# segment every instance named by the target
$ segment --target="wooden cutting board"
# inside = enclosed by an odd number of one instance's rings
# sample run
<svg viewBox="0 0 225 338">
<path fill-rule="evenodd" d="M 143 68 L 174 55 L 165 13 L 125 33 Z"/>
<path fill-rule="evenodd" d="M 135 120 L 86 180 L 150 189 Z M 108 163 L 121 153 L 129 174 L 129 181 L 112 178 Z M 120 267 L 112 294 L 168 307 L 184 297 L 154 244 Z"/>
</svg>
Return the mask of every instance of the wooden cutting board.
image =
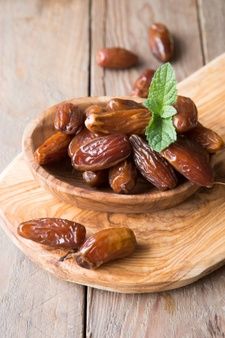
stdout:
<svg viewBox="0 0 225 338">
<path fill-rule="evenodd" d="M 217 186 L 210 190 L 202 189 L 178 207 L 149 214 L 112 214 L 80 209 L 60 201 L 48 193 L 35 182 L 23 158 L 20 154 L 6 169 L 0 176 L 0 214 L 3 221 L 3 228 L 13 242 L 32 260 L 58 277 L 70 281 L 102 289 L 126 293 L 153 292 L 176 288 L 190 283 L 209 273 L 224 263 L 225 257 L 225 187 Z M 117 226 L 127 226 L 133 229 L 137 237 L 138 243 L 138 249 L 131 257 L 108 264 L 95 271 L 86 270 L 77 266 L 73 258 L 59 263 L 59 259 L 65 252 L 61 250 L 50 250 L 40 245 L 19 237 L 16 231 L 17 225 L 22 221 L 46 216 L 67 218 L 85 224 L 89 235 L 103 228 Z M 225 55 L 222 55 L 206 66 L 179 84 L 179 93 L 193 98 L 199 108 L 200 121 L 207 126 L 213 128 L 225 138 Z M 217 175 L 225 178 L 225 153 L 220 153 L 219 158 L 219 163 L 217 167 Z"/>
</svg>

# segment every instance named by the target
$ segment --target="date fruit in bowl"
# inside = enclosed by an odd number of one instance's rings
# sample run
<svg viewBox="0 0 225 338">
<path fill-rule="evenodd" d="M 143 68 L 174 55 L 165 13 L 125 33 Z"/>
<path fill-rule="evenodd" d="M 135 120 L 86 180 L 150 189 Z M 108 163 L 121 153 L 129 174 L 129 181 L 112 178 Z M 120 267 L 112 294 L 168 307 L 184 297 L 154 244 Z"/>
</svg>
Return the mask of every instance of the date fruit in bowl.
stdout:
<svg viewBox="0 0 225 338">
<path fill-rule="evenodd" d="M 171 207 L 180 203 L 196 191 L 200 187 L 188 181 L 184 181 L 174 189 L 165 191 L 159 191 L 151 186 L 147 181 L 144 185 L 142 178 L 138 177 L 134 193 L 128 194 L 117 194 L 110 188 L 109 184 L 94 188 L 87 184 L 82 177 L 83 173 L 73 169 L 71 165 L 71 160 L 67 153 L 66 146 L 64 150 L 64 156 L 58 161 L 43 165 L 40 165 L 36 159 L 36 150 L 50 137 L 56 133 L 53 124 L 53 118 L 57 105 L 48 109 L 44 112 L 34 121 L 28 126 L 24 133 L 23 140 L 23 154 L 37 182 L 52 194 L 63 200 L 81 208 L 95 210 L 110 212 L 135 213 L 143 213 Z M 82 111 L 85 111 L 88 106 L 95 105 L 107 105 L 113 97 L 96 97 L 86 98 L 71 99 L 69 102 L 79 106 Z M 71 152 L 73 152 L 72 147 L 70 143 L 81 134 L 86 133 L 84 128 L 80 133 L 74 136 L 66 135 L 71 138 L 67 146 L 71 147 Z M 135 98 L 134 102 L 142 103 L 143 99 Z M 120 97 L 120 99 L 130 100 L 130 97 Z M 92 140 L 95 136 L 93 135 L 88 141 Z"/>
<path fill-rule="evenodd" d="M 214 132 L 200 125 L 198 121 L 198 113 L 196 105 L 190 98 L 177 95 L 175 74 L 171 65 L 168 63 L 161 66 L 153 76 L 146 100 L 136 98 L 132 100 L 125 97 L 113 98 L 109 97 L 81 98 L 64 102 L 52 107 L 41 115 L 25 132 L 23 142 L 24 155 L 28 162 L 37 181 L 52 193 L 66 201 L 72 203 L 81 208 L 112 212 L 139 213 L 162 209 L 174 206 L 186 199 L 201 186 L 212 187 L 214 183 L 214 175 L 209 153 L 220 150 L 223 145 L 223 140 Z"/>
</svg>

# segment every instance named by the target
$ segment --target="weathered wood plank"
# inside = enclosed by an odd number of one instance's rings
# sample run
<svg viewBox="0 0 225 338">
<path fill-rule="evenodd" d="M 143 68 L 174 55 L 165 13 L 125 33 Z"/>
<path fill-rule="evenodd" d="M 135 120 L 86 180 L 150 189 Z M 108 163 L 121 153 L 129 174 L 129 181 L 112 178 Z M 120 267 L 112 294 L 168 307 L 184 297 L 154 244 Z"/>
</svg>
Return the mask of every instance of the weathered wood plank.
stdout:
<svg viewBox="0 0 225 338">
<path fill-rule="evenodd" d="M 88 92 L 88 72 L 89 52 L 88 33 L 89 19 L 88 15 L 89 1 L 66 0 L 62 1 L 44 0 L 23 1 L 17 0 L 1 1 L 0 24 L 0 35 L 1 39 L 0 50 L 1 55 L 0 70 L 1 89 L 0 94 L 0 171 L 21 149 L 21 138 L 24 128 L 28 121 L 49 105 L 62 100 L 76 96 L 86 96 Z M 0 235 L 0 249 L 1 253 L 0 266 L 0 336 L 5 338 L 14 337 L 66 337 L 83 337 L 84 309 L 84 287 L 73 285 L 56 279 L 30 262 L 6 237 L 1 230 Z"/>
<path fill-rule="evenodd" d="M 129 93 L 131 84 L 136 77 L 141 68 L 158 65 L 157 61 L 152 57 L 147 44 L 147 28 L 153 21 L 161 21 L 168 25 L 175 37 L 177 52 L 176 60 L 174 64 L 179 81 L 184 78 L 202 65 L 204 60 L 201 50 L 201 43 L 196 2 L 191 0 L 182 1 L 182 5 L 176 1 L 133 1 L 93 1 L 92 16 L 92 95 L 121 95 Z M 124 295 L 106 292 L 88 288 L 87 305 L 87 337 L 125 337 L 184 338 L 223 337 L 225 330 L 224 312 L 225 306 L 224 288 L 225 274 L 225 269 L 220 269 L 218 272 L 203 280 L 188 287 L 170 292 L 150 295 Z M 95 54 L 99 47 L 120 45 L 135 51 L 144 59 L 140 69 L 127 70 L 118 72 L 98 69 L 95 62 Z M 100 34 L 103 30 L 105 37 Z"/>
<path fill-rule="evenodd" d="M 206 63 L 208 62 L 225 51 L 225 41 L 224 37 L 225 27 L 225 0 L 198 0 L 200 27 L 202 32 L 203 44 L 203 49 Z"/>
<path fill-rule="evenodd" d="M 0 73 L 1 82 L 0 101 L 0 114 L 2 131 L 0 137 L 1 146 L 0 151 L 0 171 L 17 154 L 20 147 L 23 130 L 27 122 L 48 106 L 68 98 L 83 96 L 87 95 L 88 89 L 88 51 L 89 47 L 88 30 L 88 0 L 81 1 L 67 0 L 62 1 L 46 0 L 20 1 L 9 0 L 1 3 L 0 24 L 1 39 L 0 50 L 1 54 Z"/>
<path fill-rule="evenodd" d="M 224 294 L 225 270 L 220 270 L 209 277 L 199 282 L 185 288 L 159 294 L 145 295 L 123 295 L 90 289 L 88 291 L 88 311 L 87 336 L 98 338 L 104 337 L 113 338 L 117 337 L 124 338 L 144 338 L 148 337 L 161 338 L 220 338 L 224 337 L 225 329 L 225 299 Z"/>
<path fill-rule="evenodd" d="M 154 21 L 161 21 L 166 24 L 171 31 L 175 39 L 176 49 L 176 55 L 173 64 L 176 71 L 177 79 L 181 80 L 197 69 L 202 65 L 202 61 L 201 48 L 195 1 L 189 0 L 182 1 L 182 6 L 178 6 L 176 1 L 170 0 L 165 3 L 165 1 L 144 0 L 122 1 L 118 0 L 110 1 L 98 0 L 93 2 L 92 9 L 92 64 L 91 91 L 92 95 L 127 95 L 130 93 L 132 84 L 142 69 L 149 67 L 156 68 L 160 63 L 153 56 L 150 51 L 148 43 L 148 28 Z M 139 55 L 141 63 L 139 67 L 134 69 L 115 71 L 107 70 L 103 70 L 98 67 L 95 60 L 97 49 L 107 46 L 108 47 L 118 46 L 127 48 L 135 52 Z"/>
<path fill-rule="evenodd" d="M 46 338 L 57 337 L 83 337 L 83 328 L 84 298 L 83 287 L 61 281 L 55 278 L 32 263 L 18 250 L 15 247 L 1 231 L 0 243 L 1 257 L 0 267 L 1 271 L 0 284 L 0 336 L 5 338 L 18 337 Z"/>
</svg>

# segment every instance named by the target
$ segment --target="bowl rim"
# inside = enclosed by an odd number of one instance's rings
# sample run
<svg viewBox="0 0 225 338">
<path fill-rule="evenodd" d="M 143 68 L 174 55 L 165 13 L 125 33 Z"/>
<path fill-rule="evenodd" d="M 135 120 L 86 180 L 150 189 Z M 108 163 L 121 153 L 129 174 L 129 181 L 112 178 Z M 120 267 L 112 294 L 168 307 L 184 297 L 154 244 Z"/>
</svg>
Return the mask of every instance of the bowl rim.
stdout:
<svg viewBox="0 0 225 338">
<path fill-rule="evenodd" d="M 42 181 L 48 182 L 48 186 L 55 189 L 59 192 L 69 194 L 75 197 L 81 197 L 90 200 L 94 200 L 103 202 L 107 196 L 107 203 L 116 202 L 125 205 L 137 204 L 149 202 L 153 203 L 168 199 L 182 194 L 191 188 L 195 192 L 201 187 L 189 181 L 186 181 L 175 188 L 170 190 L 162 191 L 156 190 L 140 194 L 117 194 L 113 192 L 106 192 L 98 190 L 92 190 L 89 188 L 75 186 L 61 180 L 47 171 L 44 167 L 39 165 L 35 160 L 34 156 L 32 136 L 36 129 L 41 125 L 44 118 L 51 115 L 59 104 L 66 102 L 71 102 L 75 104 L 81 105 L 101 103 L 103 104 L 108 102 L 111 98 L 131 99 L 137 102 L 141 103 L 145 100 L 138 97 L 122 96 L 95 96 L 91 97 L 82 97 L 65 100 L 47 108 L 28 124 L 24 131 L 22 139 L 22 150 L 23 156 L 31 169 Z"/>
</svg>

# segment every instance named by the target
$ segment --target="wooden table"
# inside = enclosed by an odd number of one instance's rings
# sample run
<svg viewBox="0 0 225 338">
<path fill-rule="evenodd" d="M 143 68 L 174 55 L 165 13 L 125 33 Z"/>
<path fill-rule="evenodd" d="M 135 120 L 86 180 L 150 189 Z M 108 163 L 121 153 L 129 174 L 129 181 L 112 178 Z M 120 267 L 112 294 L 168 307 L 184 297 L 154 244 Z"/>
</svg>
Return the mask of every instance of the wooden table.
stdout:
<svg viewBox="0 0 225 338">
<path fill-rule="evenodd" d="M 0 170 L 5 167 L 21 149 L 20 143 L 23 130 L 28 121 L 49 105 L 68 98 L 91 95 L 122 95 L 130 93 L 132 84 L 142 69 L 159 65 L 150 53 L 147 40 L 147 29 L 152 22 L 160 21 L 168 25 L 174 35 L 176 44 L 176 54 L 174 65 L 179 81 L 225 50 L 225 0 L 113 0 L 1 0 L 0 5 L 0 56 L 0 141 Z M 126 295 L 107 292 L 68 283 L 58 280 L 33 264 L 10 242 L 0 229 L 0 337 L 59 338 L 85 337 L 116 338 L 122 337 L 137 338 L 189 338 L 225 337 L 225 267 L 192 285 L 178 290 L 156 294 Z M 135 51 L 140 55 L 142 63 L 139 68 L 126 71 L 104 71 L 96 65 L 95 58 L 96 51 L 103 46 L 123 46 Z"/>
</svg>

